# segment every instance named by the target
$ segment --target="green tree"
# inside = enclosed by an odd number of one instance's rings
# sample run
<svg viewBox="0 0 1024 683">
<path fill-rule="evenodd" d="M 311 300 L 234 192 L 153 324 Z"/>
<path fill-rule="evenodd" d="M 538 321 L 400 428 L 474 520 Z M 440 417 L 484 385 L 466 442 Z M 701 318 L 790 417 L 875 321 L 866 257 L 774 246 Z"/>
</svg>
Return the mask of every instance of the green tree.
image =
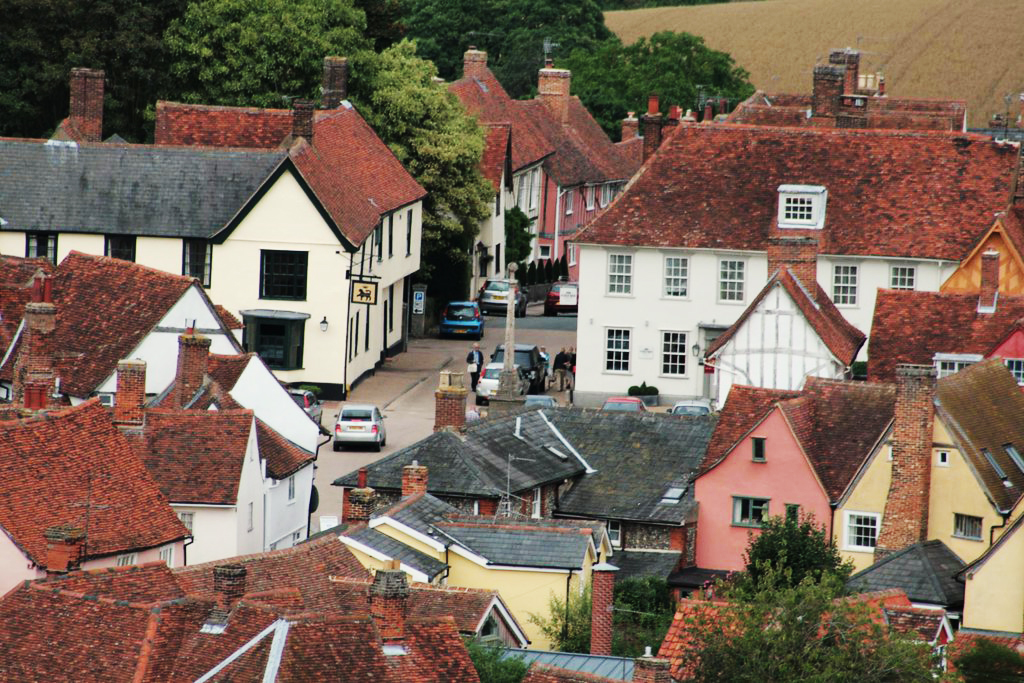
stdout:
<svg viewBox="0 0 1024 683">
<path fill-rule="evenodd" d="M 812 683 L 926 683 L 934 680 L 934 658 L 929 645 L 889 631 L 878 617 L 877 607 L 862 602 L 840 599 L 844 584 L 839 576 L 825 575 L 820 583 L 809 579 L 793 587 L 782 587 L 786 582 L 773 575 L 773 569 L 764 575 L 744 601 L 716 607 L 690 608 L 687 616 L 686 635 L 679 654 L 685 666 L 693 668 L 692 680 L 697 682 L 726 681 L 737 683 L 770 681 Z"/>
<path fill-rule="evenodd" d="M 521 683 L 528 669 L 528 664 L 520 657 L 502 657 L 504 650 L 500 647 L 485 645 L 472 638 L 466 640 L 466 646 L 481 683 Z"/>
<path fill-rule="evenodd" d="M 371 47 L 363 34 L 366 27 L 365 13 L 353 6 L 352 0 L 198 0 L 189 5 L 183 17 L 173 22 L 165 34 L 166 45 L 173 57 L 172 72 L 180 88 L 173 96 L 187 102 L 241 106 L 285 108 L 292 97 L 315 98 L 318 94 L 323 58 L 329 55 L 353 56 Z"/>
<path fill-rule="evenodd" d="M 512 209 L 506 210 L 504 215 L 505 225 L 505 250 L 506 262 L 519 262 L 524 260 L 531 254 L 533 236 L 530 232 L 530 220 L 518 206 L 514 206 Z M 521 277 L 526 271 L 521 271 Z"/>
<path fill-rule="evenodd" d="M 649 93 L 658 93 L 663 114 L 672 105 L 695 109 L 699 104 L 701 93 L 724 97 L 736 103 L 754 93 L 747 71 L 737 66 L 728 54 L 707 48 L 702 37 L 667 31 L 656 33 L 648 39 L 642 38 L 630 45 L 624 45 L 616 38 L 605 41 L 595 48 L 574 50 L 567 59 L 559 60 L 558 64 L 573 71 L 572 90 L 614 140 L 619 138 L 622 117 L 629 111 L 645 112 Z"/>
<path fill-rule="evenodd" d="M 355 7 L 363 11 L 366 18 L 366 28 L 365 35 L 371 41 L 373 49 L 379 52 L 401 40 L 405 33 L 405 27 L 402 15 L 402 5 L 401 0 L 353 0 Z"/>
<path fill-rule="evenodd" d="M 566 652 L 588 653 L 590 648 L 591 622 L 591 602 L 592 598 L 591 585 L 589 582 L 582 593 L 575 590 L 569 592 L 567 608 L 566 601 L 554 594 L 549 598 L 549 616 L 530 613 L 528 618 L 530 622 L 540 627 L 543 634 L 551 643 L 554 650 Z"/>
<path fill-rule="evenodd" d="M 469 252 L 481 220 L 490 214 L 493 189 L 478 169 L 484 146 L 484 132 L 451 93 L 441 84 L 435 81 L 436 71 L 432 63 L 417 56 L 415 45 L 406 39 L 379 53 L 362 53 L 353 60 L 350 94 L 361 114 L 387 144 L 406 168 L 428 192 L 424 202 L 422 259 L 419 277 L 427 282 L 433 295 L 440 299 L 463 298 L 468 290 Z"/>
<path fill-rule="evenodd" d="M 1005 646 L 984 638 L 979 638 L 974 646 L 958 654 L 953 660 L 957 671 L 962 677 L 965 683 L 1019 683 L 1024 680 L 1024 656 Z"/>
<path fill-rule="evenodd" d="M 616 582 L 614 590 L 613 636 L 612 655 L 624 657 L 635 657 L 643 654 L 645 647 L 650 646 L 654 652 L 658 651 L 675 613 L 675 601 L 666 580 L 660 577 L 650 576 L 629 578 Z"/>
<path fill-rule="evenodd" d="M 170 83 L 169 62 L 162 35 L 165 26 L 184 12 L 187 0 L 95 0 L 85 3 L 74 0 L 0 0 L 0 136 L 40 137 L 51 133 L 68 112 L 70 70 L 75 67 L 104 69 L 106 76 L 104 135 L 116 133 L 131 141 L 144 141 L 153 135 L 144 112 Z"/>
</svg>

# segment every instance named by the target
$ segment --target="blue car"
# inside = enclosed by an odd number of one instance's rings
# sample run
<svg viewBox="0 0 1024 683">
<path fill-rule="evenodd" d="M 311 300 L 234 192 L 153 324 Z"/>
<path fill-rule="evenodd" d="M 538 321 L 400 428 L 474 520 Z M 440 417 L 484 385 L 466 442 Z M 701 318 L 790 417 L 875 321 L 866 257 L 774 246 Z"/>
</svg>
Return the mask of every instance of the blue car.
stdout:
<svg viewBox="0 0 1024 683">
<path fill-rule="evenodd" d="M 481 340 L 484 334 L 484 321 L 477 303 L 469 301 L 455 301 L 448 304 L 445 308 L 441 318 L 439 331 L 441 336 L 466 336 Z"/>
</svg>

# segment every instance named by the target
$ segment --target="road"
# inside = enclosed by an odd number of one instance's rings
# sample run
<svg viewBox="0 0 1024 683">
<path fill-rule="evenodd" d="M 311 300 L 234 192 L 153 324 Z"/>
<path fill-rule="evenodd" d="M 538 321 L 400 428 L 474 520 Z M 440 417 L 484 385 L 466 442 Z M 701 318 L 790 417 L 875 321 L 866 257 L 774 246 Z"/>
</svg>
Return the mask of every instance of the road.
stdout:
<svg viewBox="0 0 1024 683">
<path fill-rule="evenodd" d="M 311 534 L 319 530 L 319 515 L 341 515 L 341 490 L 330 485 L 337 478 L 419 441 L 432 433 L 434 421 L 434 394 L 441 369 L 465 369 L 465 358 L 472 346 L 472 340 L 425 338 L 410 341 L 409 350 L 389 360 L 372 376 L 366 379 L 352 390 L 349 403 L 370 403 L 380 406 L 386 418 L 387 442 L 381 453 L 360 447 L 351 447 L 336 453 L 329 442 L 320 448 L 314 482 L 318 491 L 320 504 L 311 521 Z M 552 360 L 560 347 L 576 346 L 576 316 L 543 317 L 541 305 L 532 305 L 527 316 L 516 320 L 516 342 L 545 346 Z M 504 316 L 486 316 L 485 335 L 480 346 L 487 356 L 504 340 Z M 324 402 L 323 425 L 332 430 L 341 403 L 337 402 Z M 568 400 L 567 392 L 550 392 L 563 404 Z M 473 402 L 473 394 L 469 393 L 467 406 Z"/>
</svg>

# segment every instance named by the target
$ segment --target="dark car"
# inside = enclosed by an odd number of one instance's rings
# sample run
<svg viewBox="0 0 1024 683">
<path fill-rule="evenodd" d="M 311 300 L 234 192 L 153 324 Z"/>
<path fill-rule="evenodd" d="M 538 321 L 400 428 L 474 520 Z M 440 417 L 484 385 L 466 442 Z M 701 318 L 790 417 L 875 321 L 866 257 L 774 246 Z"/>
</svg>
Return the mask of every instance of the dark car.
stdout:
<svg viewBox="0 0 1024 683">
<path fill-rule="evenodd" d="M 578 313 L 578 283 L 574 282 L 555 282 L 549 291 L 545 300 L 544 313 L 545 316 L 554 316 L 560 313 Z"/>
<path fill-rule="evenodd" d="M 452 301 L 445 307 L 440 321 L 439 332 L 441 336 L 451 335 L 456 336 L 470 336 L 478 340 L 483 338 L 484 330 L 484 320 L 477 302 L 466 301 Z"/>
<path fill-rule="evenodd" d="M 515 344 L 515 352 L 514 363 L 523 369 L 530 382 L 529 393 L 539 393 L 544 390 L 545 378 L 545 363 L 537 346 L 528 344 Z M 491 363 L 504 363 L 504 345 L 499 345 L 491 358 Z"/>
<path fill-rule="evenodd" d="M 506 279 L 488 279 L 480 292 L 478 299 L 479 304 L 484 313 L 506 313 L 512 287 L 511 281 Z M 527 300 L 521 285 L 517 285 L 515 291 L 514 317 L 525 317 L 527 310 Z"/>
</svg>

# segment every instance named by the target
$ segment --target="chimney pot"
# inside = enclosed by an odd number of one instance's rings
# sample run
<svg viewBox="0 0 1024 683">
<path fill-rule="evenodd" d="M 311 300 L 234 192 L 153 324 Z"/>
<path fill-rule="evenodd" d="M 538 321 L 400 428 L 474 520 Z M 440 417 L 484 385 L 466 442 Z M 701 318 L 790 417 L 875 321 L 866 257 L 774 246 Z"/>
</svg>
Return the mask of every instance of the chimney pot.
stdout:
<svg viewBox="0 0 1024 683">
<path fill-rule="evenodd" d="M 361 467 L 358 471 L 358 488 L 366 488 L 367 484 L 367 476 L 368 472 L 366 467 Z"/>
<path fill-rule="evenodd" d="M 328 56 L 324 58 L 323 69 L 322 94 L 322 105 L 325 110 L 337 109 L 343 100 L 347 100 L 347 89 L 350 70 L 350 66 L 347 57 Z"/>
<path fill-rule="evenodd" d="M 614 579 L 614 574 L 619 568 L 607 563 L 600 563 L 592 566 L 592 604 L 591 643 L 590 654 L 606 656 L 611 655 L 612 637 L 612 614 Z"/>
<path fill-rule="evenodd" d="M 634 112 L 629 112 L 627 117 L 622 120 L 621 125 L 621 140 L 624 141 L 630 140 L 639 136 L 639 121 L 635 116 Z"/>
<path fill-rule="evenodd" d="M 655 93 L 650 93 L 648 101 L 647 115 L 652 116 L 659 114 L 659 96 Z"/>
<path fill-rule="evenodd" d="M 70 106 L 69 117 L 77 128 L 81 136 L 81 142 L 100 142 L 102 138 L 104 87 L 104 71 L 85 68 L 75 68 L 71 70 L 70 83 Z"/>
<path fill-rule="evenodd" d="M 641 119 L 641 124 L 644 138 L 643 159 L 645 161 L 659 148 L 662 140 L 662 129 L 664 124 L 659 110 L 658 95 L 653 93 L 649 96 L 648 105 L 648 111 Z"/>
<path fill-rule="evenodd" d="M 646 646 L 644 656 L 634 659 L 634 668 L 633 679 L 634 683 L 671 683 L 670 668 L 670 661 L 667 659 L 656 658 L 652 656 L 651 650 L 650 646 Z"/>
<path fill-rule="evenodd" d="M 146 367 L 145 361 L 137 360 L 123 360 L 118 363 L 117 370 L 117 388 L 114 409 L 114 423 L 119 426 L 138 426 L 143 424 L 144 418 Z"/>
<path fill-rule="evenodd" d="M 466 78 L 480 78 L 484 76 L 487 69 L 487 52 L 478 50 L 475 46 L 471 45 L 464 54 L 463 76 Z"/>
<path fill-rule="evenodd" d="M 714 105 L 710 100 L 705 103 L 704 115 L 703 120 L 706 124 L 712 122 L 713 117 Z"/>
</svg>

